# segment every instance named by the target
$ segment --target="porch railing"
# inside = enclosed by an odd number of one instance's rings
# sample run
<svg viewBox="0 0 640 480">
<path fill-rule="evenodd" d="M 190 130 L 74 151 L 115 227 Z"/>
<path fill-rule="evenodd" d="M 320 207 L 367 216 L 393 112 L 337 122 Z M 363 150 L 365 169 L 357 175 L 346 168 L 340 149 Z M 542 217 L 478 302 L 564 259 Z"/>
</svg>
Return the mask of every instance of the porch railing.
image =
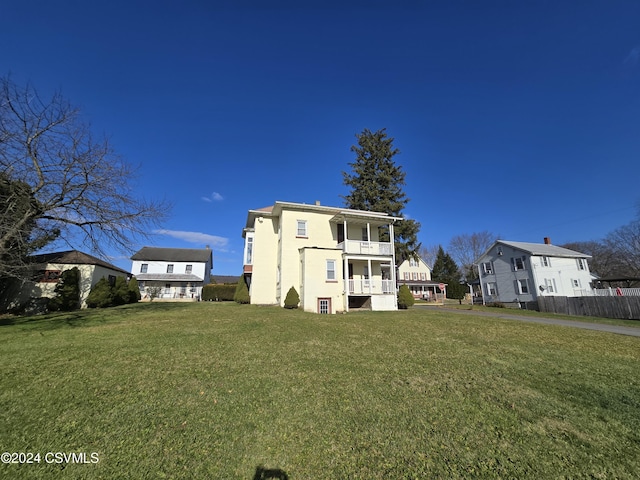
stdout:
<svg viewBox="0 0 640 480">
<path fill-rule="evenodd" d="M 389 242 L 379 242 L 355 240 L 346 240 L 337 245 L 346 253 L 351 254 L 378 255 L 379 256 L 392 256 L 392 244 Z"/>
<path fill-rule="evenodd" d="M 356 280 L 351 279 L 347 281 L 348 290 L 348 294 L 356 295 L 357 294 L 391 294 L 395 293 L 395 286 L 393 280 L 365 279 Z"/>
</svg>

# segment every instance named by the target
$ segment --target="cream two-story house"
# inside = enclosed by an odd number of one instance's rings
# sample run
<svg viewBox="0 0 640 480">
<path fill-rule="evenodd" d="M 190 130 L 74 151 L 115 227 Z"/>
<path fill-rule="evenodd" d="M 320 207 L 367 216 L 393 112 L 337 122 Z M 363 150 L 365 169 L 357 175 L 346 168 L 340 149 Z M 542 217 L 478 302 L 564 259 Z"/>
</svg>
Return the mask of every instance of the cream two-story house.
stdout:
<svg viewBox="0 0 640 480">
<path fill-rule="evenodd" d="M 203 286 L 209 284 L 213 260 L 212 250 L 208 247 L 201 249 L 168 248 L 152 247 L 145 246 L 132 256 L 132 273 L 136 278 L 141 291 L 142 300 L 150 300 L 152 289 L 158 290 L 153 293 L 159 300 L 200 300 Z"/>
<path fill-rule="evenodd" d="M 375 310 L 397 310 L 397 304 L 393 234 L 394 224 L 402 219 L 383 213 L 324 206 L 318 203 L 306 204 L 276 201 L 273 206 L 249 211 L 245 227 L 242 234 L 245 240 L 244 255 L 244 275 L 248 285 L 252 304 L 283 305 L 287 292 L 294 286 L 300 297 L 300 307 L 306 311 L 320 313 L 338 313 L 360 308 Z M 386 232 L 389 240 L 381 242 L 381 232 Z"/>
<path fill-rule="evenodd" d="M 436 300 L 439 282 L 432 281 L 431 276 L 431 269 L 421 257 L 412 257 L 403 261 L 398 267 L 398 285 L 407 285 L 415 299 Z"/>
<path fill-rule="evenodd" d="M 534 301 L 540 296 L 564 296 L 571 297 L 582 296 L 590 292 L 592 279 L 588 265 L 588 255 L 551 244 L 549 238 L 545 238 L 543 244 L 500 240 L 496 241 L 477 261 L 484 303 L 492 302 L 519 303 Z"/>
</svg>

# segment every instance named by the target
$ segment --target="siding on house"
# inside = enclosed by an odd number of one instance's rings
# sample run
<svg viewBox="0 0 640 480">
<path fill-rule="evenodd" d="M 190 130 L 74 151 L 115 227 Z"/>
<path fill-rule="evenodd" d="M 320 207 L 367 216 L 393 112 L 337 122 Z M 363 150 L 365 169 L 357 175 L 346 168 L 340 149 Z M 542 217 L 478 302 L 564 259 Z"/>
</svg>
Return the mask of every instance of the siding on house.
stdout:
<svg viewBox="0 0 640 480">
<path fill-rule="evenodd" d="M 286 294 L 292 286 L 299 292 L 302 309 L 318 313 L 321 300 L 325 310 L 330 302 L 329 313 L 335 313 L 349 309 L 349 302 L 359 303 L 352 298 L 357 296 L 369 298 L 379 296 L 373 303 L 381 309 L 395 309 L 395 292 L 386 291 L 391 278 L 395 276 L 393 242 L 379 242 L 378 227 L 392 224 L 400 219 L 381 213 L 287 202 L 276 202 L 273 206 L 249 211 L 243 235 L 245 239 L 244 258 L 244 274 L 250 289 L 251 303 L 262 304 L 283 305 Z M 390 297 L 388 301 L 379 301 L 384 296 Z M 335 278 L 328 278 L 328 269 Z"/>
<path fill-rule="evenodd" d="M 483 296 L 485 303 L 494 301 L 505 302 L 527 302 L 534 301 L 540 296 L 567 296 L 572 297 L 584 295 L 585 290 L 591 290 L 591 276 L 588 266 L 589 255 L 548 244 L 539 244 L 498 240 L 477 260 Z"/>
</svg>

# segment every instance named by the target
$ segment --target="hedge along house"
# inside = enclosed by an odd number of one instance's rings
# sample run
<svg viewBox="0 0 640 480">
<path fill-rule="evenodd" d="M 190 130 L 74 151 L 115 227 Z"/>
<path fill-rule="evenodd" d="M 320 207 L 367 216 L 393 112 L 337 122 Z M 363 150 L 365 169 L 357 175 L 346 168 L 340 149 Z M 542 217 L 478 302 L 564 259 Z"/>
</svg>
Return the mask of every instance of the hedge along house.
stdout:
<svg viewBox="0 0 640 480">
<path fill-rule="evenodd" d="M 13 308 L 38 303 L 39 299 L 53 298 L 55 295 L 54 291 L 61 278 L 62 273 L 75 267 L 80 271 L 80 306 L 86 309 L 86 300 L 92 288 L 100 279 L 106 278 L 114 285 L 116 277 L 121 276 L 127 278 L 131 276 L 129 272 L 91 255 L 75 250 L 41 254 L 30 257 L 33 271 L 33 281 L 24 282 L 20 287 L 18 294 L 13 301 Z"/>
<path fill-rule="evenodd" d="M 551 244 L 549 238 L 544 238 L 544 244 L 498 240 L 478 259 L 479 277 L 484 302 L 520 303 L 534 301 L 540 296 L 562 296 L 573 297 L 582 296 L 591 291 L 591 277 L 587 261 L 591 256 Z"/>
<path fill-rule="evenodd" d="M 213 260 L 212 250 L 208 246 L 203 249 L 190 249 L 149 247 L 145 246 L 131 257 L 132 263 L 132 272 L 138 282 L 143 300 L 148 300 L 155 295 L 157 299 L 175 301 L 196 301 L 201 299 L 203 286 L 209 283 Z"/>
<path fill-rule="evenodd" d="M 243 234 L 245 240 L 244 257 L 244 276 L 249 286 L 251 303 L 283 306 L 287 292 L 292 286 L 299 292 L 301 307 L 306 311 L 320 313 L 336 313 L 358 308 L 377 310 L 397 310 L 395 259 L 393 236 L 394 224 L 402 219 L 383 213 L 323 206 L 277 201 L 273 206 L 249 211 Z M 380 228 L 388 229 L 390 241 L 380 241 Z"/>
</svg>

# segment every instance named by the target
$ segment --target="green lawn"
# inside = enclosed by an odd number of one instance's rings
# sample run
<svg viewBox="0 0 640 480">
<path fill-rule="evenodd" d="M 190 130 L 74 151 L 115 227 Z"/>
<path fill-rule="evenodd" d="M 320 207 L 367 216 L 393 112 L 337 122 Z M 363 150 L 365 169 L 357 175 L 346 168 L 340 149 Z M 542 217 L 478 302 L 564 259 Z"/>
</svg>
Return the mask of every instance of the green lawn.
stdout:
<svg viewBox="0 0 640 480">
<path fill-rule="evenodd" d="M 259 465 L 283 471 L 290 480 L 324 479 L 485 478 L 640 478 L 640 338 L 424 309 L 323 316 L 276 308 L 207 303 L 189 304 L 152 303 L 96 311 L 4 321 L 0 328 L 0 451 L 5 452 L 40 452 L 40 464 L 0 465 L 0 478 L 156 479 L 169 478 L 252 479 Z M 46 452 L 74 452 L 97 453 L 98 464 L 45 463 Z"/>
</svg>

